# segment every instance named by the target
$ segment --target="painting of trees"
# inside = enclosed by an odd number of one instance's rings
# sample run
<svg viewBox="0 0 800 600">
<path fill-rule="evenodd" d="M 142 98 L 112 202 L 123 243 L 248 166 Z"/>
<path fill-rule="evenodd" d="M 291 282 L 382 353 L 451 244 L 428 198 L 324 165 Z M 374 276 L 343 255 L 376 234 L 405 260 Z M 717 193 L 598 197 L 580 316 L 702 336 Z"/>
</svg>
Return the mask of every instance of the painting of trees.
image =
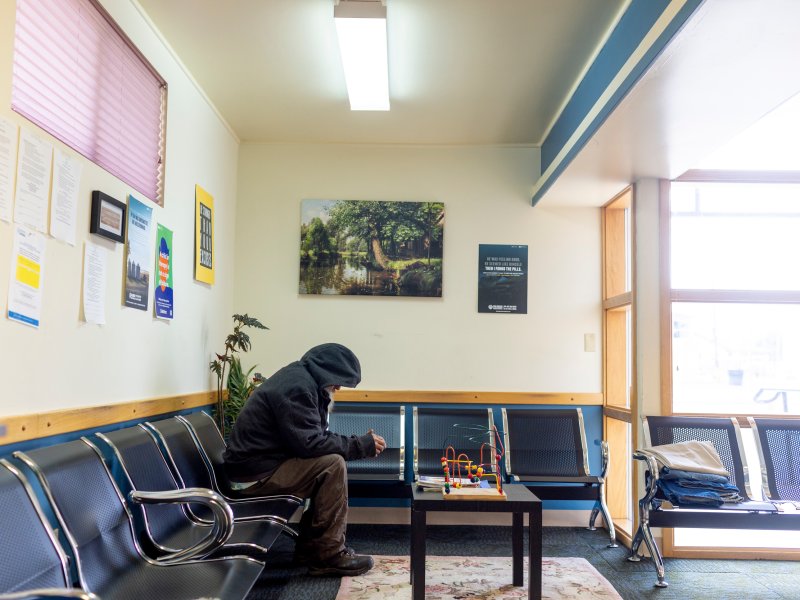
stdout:
<svg viewBox="0 0 800 600">
<path fill-rule="evenodd" d="M 376 295 L 441 296 L 441 276 L 444 218 L 444 203 L 340 200 L 304 200 L 302 208 L 303 217 L 301 225 L 301 293 Z"/>
</svg>

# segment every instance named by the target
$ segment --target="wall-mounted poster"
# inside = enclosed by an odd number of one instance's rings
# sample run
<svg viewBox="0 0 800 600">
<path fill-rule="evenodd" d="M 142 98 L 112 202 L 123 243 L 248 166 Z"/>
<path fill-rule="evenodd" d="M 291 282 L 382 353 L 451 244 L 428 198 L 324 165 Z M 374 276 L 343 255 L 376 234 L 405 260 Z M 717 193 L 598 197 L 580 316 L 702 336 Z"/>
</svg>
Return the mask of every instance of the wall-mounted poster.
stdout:
<svg viewBox="0 0 800 600">
<path fill-rule="evenodd" d="M 124 301 L 124 305 L 133 308 L 146 311 L 148 306 L 150 275 L 150 269 L 152 265 L 152 207 L 146 205 L 132 196 L 129 195 L 126 252 L 127 257 Z"/>
<path fill-rule="evenodd" d="M 156 267 L 157 279 L 155 284 L 154 301 L 155 317 L 163 319 L 172 319 L 174 307 L 173 282 L 173 231 L 158 223 L 156 239 Z"/>
<path fill-rule="evenodd" d="M 527 314 L 527 273 L 528 251 L 527 245 L 505 245 L 479 244 L 479 255 L 478 309 L 480 313 L 508 313 Z"/>
<path fill-rule="evenodd" d="M 196 225 L 195 236 L 195 280 L 209 284 L 214 284 L 213 239 L 213 197 L 197 184 L 196 187 L 196 210 L 195 221 Z"/>
<path fill-rule="evenodd" d="M 301 204 L 300 262 L 299 294 L 442 297 L 442 259 L 444 216 L 444 204 L 435 202 L 368 201 L 349 200 L 303 200 Z"/>
</svg>

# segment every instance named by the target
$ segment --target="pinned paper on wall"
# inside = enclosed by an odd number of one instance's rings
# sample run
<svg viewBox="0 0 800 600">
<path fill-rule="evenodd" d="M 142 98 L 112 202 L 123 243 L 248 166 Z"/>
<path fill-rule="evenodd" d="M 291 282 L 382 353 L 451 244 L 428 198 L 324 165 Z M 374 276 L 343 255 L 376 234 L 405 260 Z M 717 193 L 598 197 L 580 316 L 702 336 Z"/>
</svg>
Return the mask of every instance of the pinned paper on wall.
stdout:
<svg viewBox="0 0 800 600">
<path fill-rule="evenodd" d="M 12 213 L 14 173 L 16 165 L 18 134 L 18 126 L 5 118 L 0 117 L 0 220 L 10 222 Z"/>
<path fill-rule="evenodd" d="M 45 236 L 17 224 L 14 231 L 12 259 L 8 297 L 7 315 L 10 320 L 15 321 L 38 328 L 40 324 L 41 314 L 41 296 L 43 280 L 43 267 L 45 244 Z"/>
<path fill-rule="evenodd" d="M 20 136 L 16 178 L 16 190 L 14 208 L 14 221 L 38 232 L 47 233 L 47 214 L 49 195 L 53 148 L 53 144 L 22 128 Z"/>
<path fill-rule="evenodd" d="M 213 237 L 213 217 L 214 201 L 211 195 L 198 185 L 196 185 L 195 246 L 195 280 L 210 284 L 214 284 Z"/>
<path fill-rule="evenodd" d="M 89 241 L 85 241 L 83 285 L 83 308 L 84 318 L 87 323 L 100 324 L 105 324 L 105 295 L 107 276 L 107 252 L 104 248 Z"/>
<path fill-rule="evenodd" d="M 54 157 L 51 214 L 50 219 L 50 232 L 53 237 L 66 242 L 74 246 L 76 235 L 76 221 L 79 189 L 82 167 L 82 163 L 78 158 L 56 148 Z"/>
<path fill-rule="evenodd" d="M 173 275 L 173 231 L 158 223 L 156 239 L 156 272 L 157 276 L 154 295 L 154 301 L 155 317 L 163 319 L 172 319 L 174 308 Z"/>
<path fill-rule="evenodd" d="M 129 196 L 128 208 L 127 239 L 127 257 L 125 286 L 124 305 L 133 308 L 146 311 L 148 306 L 150 279 L 150 274 L 152 266 L 152 207 L 146 205 L 132 196 Z"/>
</svg>

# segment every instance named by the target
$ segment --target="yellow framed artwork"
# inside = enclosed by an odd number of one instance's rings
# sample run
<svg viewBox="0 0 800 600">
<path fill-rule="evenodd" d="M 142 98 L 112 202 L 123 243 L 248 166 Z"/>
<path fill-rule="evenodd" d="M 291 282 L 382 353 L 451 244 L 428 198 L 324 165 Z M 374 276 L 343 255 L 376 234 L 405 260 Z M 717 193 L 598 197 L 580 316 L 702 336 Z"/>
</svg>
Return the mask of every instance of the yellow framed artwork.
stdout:
<svg viewBox="0 0 800 600">
<path fill-rule="evenodd" d="M 200 186 L 196 184 L 195 245 L 195 280 L 212 285 L 214 281 L 213 236 L 213 197 Z"/>
</svg>

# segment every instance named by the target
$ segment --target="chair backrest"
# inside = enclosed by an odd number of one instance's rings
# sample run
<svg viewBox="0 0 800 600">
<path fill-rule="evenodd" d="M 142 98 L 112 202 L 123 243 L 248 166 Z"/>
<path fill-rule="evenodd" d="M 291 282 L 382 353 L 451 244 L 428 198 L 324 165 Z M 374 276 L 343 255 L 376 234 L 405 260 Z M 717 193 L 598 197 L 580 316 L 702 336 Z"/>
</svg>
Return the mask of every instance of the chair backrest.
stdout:
<svg viewBox="0 0 800 600">
<path fill-rule="evenodd" d="M 35 494 L 27 480 L 20 470 L 4 459 L 0 459 L 0 533 L 0 594 L 42 588 L 60 588 L 71 587 L 67 558 L 49 525 Z"/>
<path fill-rule="evenodd" d="M 143 560 L 135 539 L 130 514 L 118 489 L 98 449 L 86 437 L 78 440 L 22 452 L 15 452 L 14 456 L 27 464 L 37 476 L 76 558 L 76 565 L 81 588 L 101 594 L 113 578 L 131 569 Z"/>
<path fill-rule="evenodd" d="M 404 479 L 405 444 L 404 439 L 404 407 L 388 407 L 384 406 L 370 407 L 337 403 L 329 417 L 329 430 L 345 435 L 363 435 L 371 428 L 385 439 L 387 447 L 379 456 L 369 460 L 348 461 L 348 478 L 353 479 Z"/>
<path fill-rule="evenodd" d="M 163 491 L 176 490 L 182 487 L 173 476 L 153 433 L 142 425 L 138 425 L 114 431 L 95 434 L 111 448 L 132 488 L 138 491 Z M 188 517 L 182 505 L 172 504 L 142 504 L 141 508 L 145 518 L 145 525 L 151 539 L 158 545 L 158 540 L 164 540 L 174 532 L 186 525 Z"/>
<path fill-rule="evenodd" d="M 747 465 L 739 426 L 736 418 L 718 418 L 683 416 L 647 416 L 642 418 L 645 446 L 655 446 L 695 440 L 712 442 L 723 464 L 730 474 L 730 480 L 746 499 L 752 499 Z"/>
<path fill-rule="evenodd" d="M 212 417 L 204 412 L 199 411 L 176 417 L 189 425 L 206 456 L 211 467 L 216 484 L 214 488 L 228 493 L 230 486 L 224 468 L 224 453 L 226 449 L 225 441 Z"/>
<path fill-rule="evenodd" d="M 550 409 L 511 409 L 503 408 L 502 413 L 505 444 L 506 472 L 521 477 L 530 476 L 583 477 L 589 475 L 588 454 L 581 408 Z"/>
<path fill-rule="evenodd" d="M 447 447 L 452 446 L 458 453 L 467 452 L 475 465 L 479 462 L 479 450 L 488 443 L 493 447 L 494 441 L 492 432 L 493 420 L 491 408 L 432 408 L 421 406 L 413 408 L 414 449 L 414 480 L 421 475 L 443 476 L 441 460 Z M 495 451 L 488 447 L 484 447 L 484 460 L 497 469 Z"/>
<path fill-rule="evenodd" d="M 160 440 L 175 468 L 177 478 L 182 487 L 198 487 L 212 489 L 216 489 L 214 485 L 214 477 L 204 451 L 199 446 L 188 424 L 184 421 L 176 417 L 145 423 L 145 425 L 153 431 Z"/>
<path fill-rule="evenodd" d="M 761 463 L 762 487 L 765 494 L 770 500 L 789 501 L 800 501 L 800 419 L 772 418 L 751 418 L 748 419 L 754 432 Z"/>
<path fill-rule="evenodd" d="M 185 421 L 174 417 L 144 424 L 160 439 L 160 444 L 166 452 L 168 462 L 178 482 L 181 487 L 196 487 L 210 489 L 218 491 L 214 477 L 204 452 L 191 432 L 190 427 Z M 206 521 L 212 520 L 213 515 L 210 509 L 204 506 L 192 504 L 189 509 L 199 518 Z"/>
</svg>

